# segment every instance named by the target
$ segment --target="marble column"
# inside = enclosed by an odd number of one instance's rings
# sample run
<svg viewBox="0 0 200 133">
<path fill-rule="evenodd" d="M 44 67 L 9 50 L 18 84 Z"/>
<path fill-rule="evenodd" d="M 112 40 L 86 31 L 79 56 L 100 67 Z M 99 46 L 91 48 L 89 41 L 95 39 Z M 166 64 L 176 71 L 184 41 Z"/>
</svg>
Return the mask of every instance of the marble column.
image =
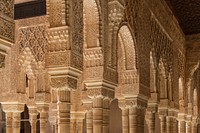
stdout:
<svg viewBox="0 0 200 133">
<path fill-rule="evenodd" d="M 70 93 L 72 93 L 68 90 L 58 90 L 58 101 L 57 106 L 58 112 L 57 116 L 58 126 L 58 133 L 70 133 Z"/>
<path fill-rule="evenodd" d="M 160 122 L 161 126 L 160 124 L 161 129 L 161 133 L 166 133 L 166 116 L 162 115 L 160 117 Z"/>
<path fill-rule="evenodd" d="M 186 125 L 186 133 L 192 133 L 191 128 L 191 122 L 187 122 Z"/>
<path fill-rule="evenodd" d="M 197 123 L 196 122 L 192 122 L 192 133 L 197 133 Z"/>
<path fill-rule="evenodd" d="M 141 107 L 135 106 L 131 107 L 129 107 L 129 133 L 142 133 L 144 132 L 144 128 L 145 114 L 145 109 Z"/>
<path fill-rule="evenodd" d="M 49 114 L 45 111 L 41 111 L 43 112 L 40 112 L 40 133 L 46 133 L 46 126 L 48 118 L 47 115 Z"/>
<path fill-rule="evenodd" d="M 109 133 L 109 127 L 110 113 L 110 99 L 106 97 L 106 98 L 103 99 L 103 133 Z"/>
<path fill-rule="evenodd" d="M 99 96 L 97 98 L 96 96 L 93 100 L 93 133 L 103 133 L 103 97 Z"/>
<path fill-rule="evenodd" d="M 20 133 L 20 128 L 21 116 L 21 112 L 14 112 L 13 115 L 13 128 L 12 126 L 13 130 L 13 133 Z"/>
<path fill-rule="evenodd" d="M 12 121 L 13 113 L 11 112 L 7 112 L 5 113 L 6 115 L 6 133 L 12 133 L 13 132 L 12 127 Z"/>
<path fill-rule="evenodd" d="M 125 108 L 121 108 L 122 112 L 122 133 L 129 133 L 129 109 L 124 107 Z"/>
<path fill-rule="evenodd" d="M 137 111 L 136 107 L 130 107 L 129 110 L 129 133 L 137 133 L 137 127 L 138 129 L 137 124 Z"/>
<path fill-rule="evenodd" d="M 37 108 L 29 108 L 29 120 L 31 127 L 31 133 L 36 133 L 37 123 L 37 114 L 38 116 Z"/>
<path fill-rule="evenodd" d="M 2 103 L 2 108 L 3 110 L 6 114 L 6 133 L 20 133 L 20 122 L 21 124 L 20 118 L 21 120 L 20 116 L 21 112 L 25 111 L 24 110 L 24 104 L 22 103 Z"/>
<path fill-rule="evenodd" d="M 40 133 L 46 133 L 47 124 L 48 118 L 49 104 L 47 103 L 42 102 L 38 103 L 39 102 L 36 103 L 37 107 L 37 111 L 39 112 L 40 116 Z"/>
<path fill-rule="evenodd" d="M 148 130 L 149 128 L 149 133 L 155 133 L 155 123 L 156 119 L 155 121 L 156 116 L 155 118 L 155 112 L 149 112 L 149 125 L 147 126 L 149 126 Z"/>
<path fill-rule="evenodd" d="M 179 120 L 179 133 L 185 133 L 186 132 L 185 128 L 186 130 L 186 125 L 185 121 Z"/>
<path fill-rule="evenodd" d="M 173 133 L 173 118 L 172 118 L 169 116 L 167 116 L 166 119 L 167 133 Z"/>
<path fill-rule="evenodd" d="M 86 114 L 86 127 L 87 133 L 93 133 L 93 119 L 92 116 L 93 118 L 93 114 L 92 110 L 88 110 Z"/>
<path fill-rule="evenodd" d="M 178 122 L 176 118 L 173 118 L 173 126 L 172 124 L 173 128 L 173 133 L 177 133 L 179 131 L 178 128 Z"/>
</svg>

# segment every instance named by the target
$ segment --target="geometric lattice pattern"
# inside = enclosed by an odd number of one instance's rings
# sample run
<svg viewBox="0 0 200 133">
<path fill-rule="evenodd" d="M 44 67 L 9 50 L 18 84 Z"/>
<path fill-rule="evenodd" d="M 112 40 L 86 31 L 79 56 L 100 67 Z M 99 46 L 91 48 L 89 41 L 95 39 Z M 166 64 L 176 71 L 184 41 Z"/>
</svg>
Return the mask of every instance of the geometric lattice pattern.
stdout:
<svg viewBox="0 0 200 133">
<path fill-rule="evenodd" d="M 47 52 L 47 43 L 46 26 L 44 25 L 40 26 L 37 26 L 22 28 L 19 29 L 19 39 L 18 43 L 20 46 L 20 53 L 23 52 L 26 47 L 28 47 L 31 51 L 33 55 L 34 56 L 36 61 L 44 61 L 45 57 L 45 53 Z"/>
<path fill-rule="evenodd" d="M 6 15 L 10 17 L 13 17 L 13 1 L 15 0 L 0 0 L 0 12 L 2 12 Z"/>
</svg>

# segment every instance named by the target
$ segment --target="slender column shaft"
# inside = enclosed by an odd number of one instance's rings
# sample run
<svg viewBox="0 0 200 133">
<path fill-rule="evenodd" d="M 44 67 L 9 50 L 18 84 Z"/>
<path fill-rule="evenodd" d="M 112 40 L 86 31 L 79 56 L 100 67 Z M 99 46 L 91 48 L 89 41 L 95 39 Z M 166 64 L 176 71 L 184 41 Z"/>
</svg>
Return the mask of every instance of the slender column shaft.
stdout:
<svg viewBox="0 0 200 133">
<path fill-rule="evenodd" d="M 40 112 L 40 133 L 46 133 L 46 128 L 47 116 L 47 112 Z"/>
<path fill-rule="evenodd" d="M 151 112 L 150 111 L 149 118 L 149 133 L 154 133 L 155 131 L 155 113 Z"/>
<path fill-rule="evenodd" d="M 83 120 L 82 119 L 77 121 L 79 122 L 76 124 L 78 124 L 78 128 L 77 132 L 80 133 L 78 132 L 82 133 L 83 131 Z"/>
<path fill-rule="evenodd" d="M 70 91 L 66 90 L 59 90 L 58 92 L 58 96 L 59 100 L 57 101 L 59 101 L 57 105 L 58 105 L 58 133 L 70 133 Z"/>
<path fill-rule="evenodd" d="M 185 133 L 185 128 L 186 126 L 185 121 L 179 121 L 179 133 Z"/>
<path fill-rule="evenodd" d="M 14 114 L 13 112 L 13 133 L 20 133 L 20 113 L 19 112 L 15 112 Z"/>
<path fill-rule="evenodd" d="M 192 123 L 192 133 L 197 133 L 197 123 Z"/>
<path fill-rule="evenodd" d="M 187 122 L 186 131 L 188 133 L 192 133 L 191 128 L 191 122 Z"/>
<path fill-rule="evenodd" d="M 161 129 L 161 133 L 166 133 L 166 117 L 162 115 L 160 118 Z"/>
<path fill-rule="evenodd" d="M 173 121 L 172 123 L 172 118 L 168 116 L 166 119 L 167 131 L 167 133 L 172 133 L 173 131 L 173 126 L 172 125 Z"/>
<path fill-rule="evenodd" d="M 12 116 L 13 116 L 12 112 L 6 112 L 6 133 L 12 133 Z"/>
<path fill-rule="evenodd" d="M 94 98 L 93 101 L 93 133 L 103 133 L 103 98 L 101 97 L 97 97 L 99 98 Z"/>
<path fill-rule="evenodd" d="M 86 123 L 87 133 L 92 133 L 93 131 L 93 120 L 92 116 L 93 118 L 92 110 L 89 110 L 86 115 Z"/>
<path fill-rule="evenodd" d="M 36 133 L 36 130 L 37 126 L 36 128 L 37 122 L 37 114 L 29 114 L 29 118 L 30 116 L 29 120 L 31 125 L 31 133 Z"/>
<path fill-rule="evenodd" d="M 132 133 L 137 133 L 137 127 L 138 129 L 137 124 L 137 111 L 136 107 L 131 107 L 129 110 L 129 132 Z"/>
<path fill-rule="evenodd" d="M 173 128 L 173 133 L 177 133 L 178 131 L 178 123 L 176 119 L 174 117 L 173 122 L 173 126 L 172 124 Z"/>
<path fill-rule="evenodd" d="M 123 108 L 122 111 L 122 133 L 129 133 L 129 109 L 127 108 Z"/>
<path fill-rule="evenodd" d="M 109 133 L 109 127 L 110 113 L 110 99 L 108 98 L 104 98 L 103 101 L 103 133 Z"/>
</svg>

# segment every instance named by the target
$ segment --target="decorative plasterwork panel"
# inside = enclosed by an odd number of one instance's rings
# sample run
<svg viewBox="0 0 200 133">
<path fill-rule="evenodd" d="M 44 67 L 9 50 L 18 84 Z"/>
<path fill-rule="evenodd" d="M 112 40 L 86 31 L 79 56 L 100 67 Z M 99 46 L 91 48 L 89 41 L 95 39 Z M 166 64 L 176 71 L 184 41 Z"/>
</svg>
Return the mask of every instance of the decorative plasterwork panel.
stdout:
<svg viewBox="0 0 200 133">
<path fill-rule="evenodd" d="M 0 68 L 6 67 L 5 66 L 5 55 L 4 55 L 0 53 Z"/>
<path fill-rule="evenodd" d="M 44 61 L 45 57 L 45 53 L 47 52 L 47 43 L 46 26 L 44 25 L 39 25 L 41 26 L 36 26 L 21 28 L 19 30 L 19 40 L 18 42 L 20 46 L 20 53 L 27 47 L 29 47 L 37 62 L 38 61 Z"/>
<path fill-rule="evenodd" d="M 0 15 L 0 38 L 13 42 L 14 40 L 14 23 L 7 20 L 3 18 L 2 19 Z"/>
<path fill-rule="evenodd" d="M 8 16 L 12 18 L 13 16 L 13 11 L 14 1 L 12 0 L 0 0 L 0 12 L 1 12 L 7 16 Z"/>
</svg>

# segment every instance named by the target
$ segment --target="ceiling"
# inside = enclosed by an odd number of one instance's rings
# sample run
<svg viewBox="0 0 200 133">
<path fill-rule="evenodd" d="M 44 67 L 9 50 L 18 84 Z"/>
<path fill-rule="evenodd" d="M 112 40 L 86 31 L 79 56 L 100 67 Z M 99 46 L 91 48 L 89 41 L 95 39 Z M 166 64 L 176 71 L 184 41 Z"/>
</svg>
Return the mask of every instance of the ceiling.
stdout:
<svg viewBox="0 0 200 133">
<path fill-rule="evenodd" d="M 200 0 L 166 0 L 166 1 L 176 17 L 177 18 L 182 29 L 185 34 L 188 35 L 200 33 Z"/>
</svg>

